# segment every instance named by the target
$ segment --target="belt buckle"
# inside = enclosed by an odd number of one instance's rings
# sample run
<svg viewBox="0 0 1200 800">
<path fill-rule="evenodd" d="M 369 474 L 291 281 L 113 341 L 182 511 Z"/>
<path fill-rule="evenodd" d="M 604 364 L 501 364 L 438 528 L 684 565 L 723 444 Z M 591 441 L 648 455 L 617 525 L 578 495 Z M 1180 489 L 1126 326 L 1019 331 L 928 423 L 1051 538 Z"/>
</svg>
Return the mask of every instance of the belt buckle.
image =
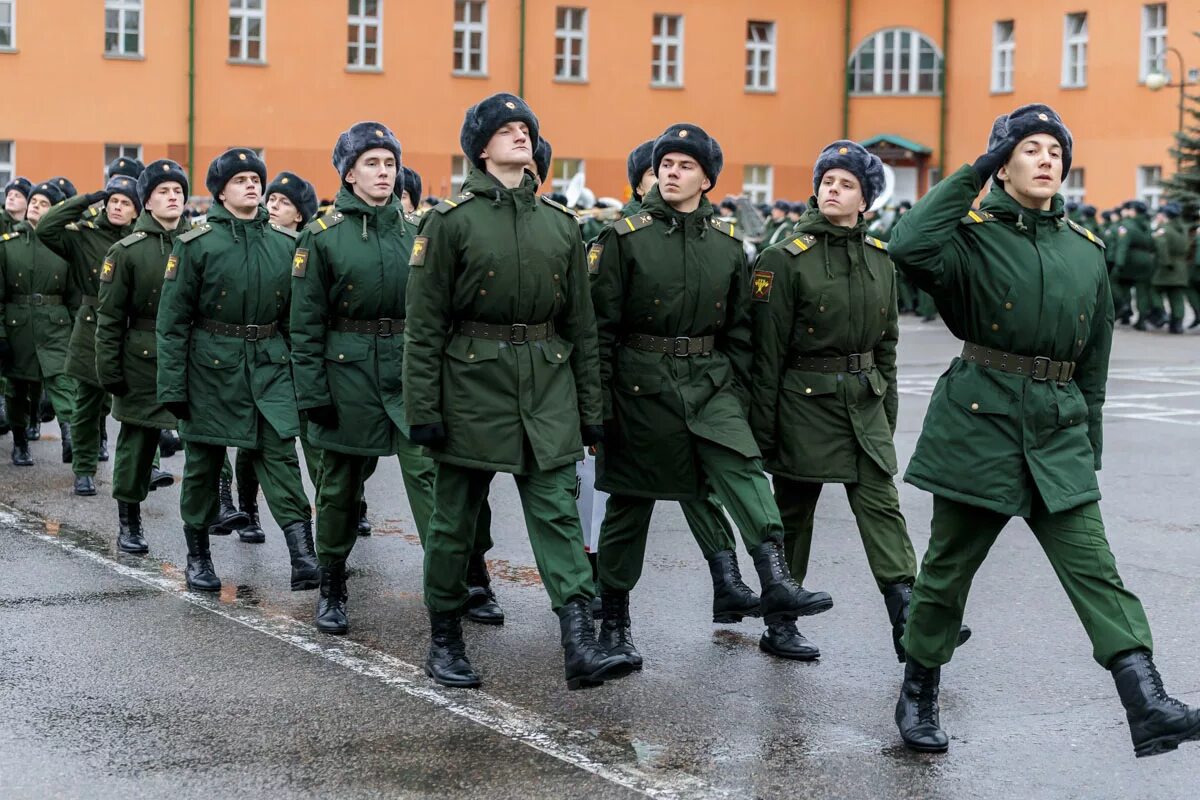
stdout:
<svg viewBox="0 0 1200 800">
<path fill-rule="evenodd" d="M 260 337 L 260 325 L 256 324 L 248 324 L 241 327 L 244 329 L 244 340 L 251 342 L 255 342 L 264 337 Z"/>
<path fill-rule="evenodd" d="M 393 334 L 393 320 L 390 318 L 382 318 L 377 321 L 377 327 L 376 336 L 384 338 L 391 337 Z"/>
<path fill-rule="evenodd" d="M 1050 378 L 1049 374 L 1050 370 L 1051 359 L 1047 357 L 1034 357 L 1033 359 L 1030 377 L 1035 381 L 1044 382 Z"/>
<path fill-rule="evenodd" d="M 856 353 L 847 356 L 847 372 L 854 374 L 862 372 L 862 354 Z"/>
<path fill-rule="evenodd" d="M 44 305 L 44 295 L 40 293 L 32 293 L 30 296 L 30 304 L 36 306 Z"/>
<path fill-rule="evenodd" d="M 528 341 L 528 324 L 516 323 L 510 326 L 510 335 L 509 340 L 511 344 L 526 344 Z"/>
<path fill-rule="evenodd" d="M 691 337 L 684 336 L 682 337 L 675 337 L 672 343 L 672 355 L 676 357 L 686 357 L 690 355 L 689 346 L 690 348 Z"/>
</svg>

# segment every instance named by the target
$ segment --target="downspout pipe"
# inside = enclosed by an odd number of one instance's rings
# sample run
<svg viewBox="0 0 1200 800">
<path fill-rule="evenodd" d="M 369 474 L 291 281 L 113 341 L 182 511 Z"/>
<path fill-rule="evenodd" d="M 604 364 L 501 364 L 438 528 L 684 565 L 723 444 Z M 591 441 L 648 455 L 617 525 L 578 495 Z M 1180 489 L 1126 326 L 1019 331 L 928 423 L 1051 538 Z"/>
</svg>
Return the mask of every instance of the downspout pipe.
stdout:
<svg viewBox="0 0 1200 800">
<path fill-rule="evenodd" d="M 947 81 L 950 46 L 950 26 L 949 22 L 950 0 L 943 0 L 942 5 L 942 77 L 940 97 L 939 120 L 939 142 L 938 146 L 939 162 L 939 174 L 945 177 L 947 160 L 946 151 L 947 97 Z"/>
<path fill-rule="evenodd" d="M 195 0 L 189 0 L 188 5 L 188 109 L 187 132 L 187 171 L 190 186 L 196 186 L 194 178 L 195 144 L 195 21 Z"/>
<path fill-rule="evenodd" d="M 519 20 L 520 29 L 519 32 L 519 57 L 518 96 L 525 98 L 526 30 L 527 0 L 520 0 L 519 9 L 520 7 Z"/>
<path fill-rule="evenodd" d="M 844 0 L 844 48 L 843 66 L 844 71 L 842 109 L 842 129 L 841 138 L 845 139 L 849 138 L 850 96 L 851 90 L 850 58 L 851 54 L 851 30 L 853 10 L 853 0 Z"/>
</svg>

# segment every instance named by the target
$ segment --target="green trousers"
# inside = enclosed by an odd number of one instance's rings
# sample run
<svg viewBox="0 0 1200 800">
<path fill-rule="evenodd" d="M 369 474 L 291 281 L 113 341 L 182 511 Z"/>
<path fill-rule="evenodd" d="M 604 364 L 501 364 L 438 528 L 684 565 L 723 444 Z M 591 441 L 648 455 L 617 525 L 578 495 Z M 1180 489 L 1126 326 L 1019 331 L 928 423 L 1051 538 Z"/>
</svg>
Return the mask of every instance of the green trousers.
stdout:
<svg viewBox="0 0 1200 800">
<path fill-rule="evenodd" d="M 1186 299 L 1192 310 L 1195 319 L 1200 319 L 1200 290 L 1195 285 L 1191 285 L 1184 290 Z"/>
<path fill-rule="evenodd" d="M 1112 281 L 1111 288 L 1115 314 L 1120 316 L 1125 309 L 1132 309 L 1132 285 L 1121 281 Z"/>
<path fill-rule="evenodd" d="M 762 470 L 761 459 L 746 457 L 727 448 L 697 439 L 697 452 L 705 478 L 718 499 L 730 512 L 748 550 L 753 550 L 768 539 L 783 540 L 783 524 L 768 481 Z M 604 588 L 623 592 L 631 592 L 641 575 L 652 513 L 656 501 L 650 498 L 611 495 L 608 500 L 599 540 L 598 561 L 600 583 Z"/>
<path fill-rule="evenodd" d="M 575 599 L 591 600 L 594 592 L 591 566 L 585 554 L 583 536 L 575 500 L 576 474 L 574 463 L 550 470 L 514 475 L 523 508 L 527 530 L 538 570 L 554 610 Z M 469 561 L 477 546 L 480 517 L 494 473 L 435 462 L 434 509 L 425 542 L 424 575 L 424 596 L 427 607 L 434 613 L 455 613 L 461 611 L 468 597 L 466 578 Z"/>
<path fill-rule="evenodd" d="M 1094 659 L 1105 668 L 1115 656 L 1128 650 L 1153 648 L 1149 625 L 1140 601 L 1123 586 L 1106 535 L 1098 503 L 1092 502 L 1064 512 L 1050 514 L 1039 497 L 1035 499 L 1028 523 L 1054 569 L 1092 643 Z M 903 644 L 910 658 L 929 668 L 950 662 L 955 649 L 972 580 L 1009 517 L 935 495 L 930 542 L 914 588 Z"/>
<path fill-rule="evenodd" d="M 151 471 L 157 459 L 161 429 L 122 423 L 118 433 L 112 477 L 112 495 L 115 500 L 130 503 L 142 503 L 148 496 Z"/>
<path fill-rule="evenodd" d="M 899 505 L 899 497 L 893 479 L 866 454 L 860 451 L 858 459 L 859 483 L 844 484 L 850 506 L 853 512 L 871 571 L 881 592 L 889 585 L 914 582 L 917 572 L 916 556 Z M 801 482 L 775 476 L 774 483 L 775 496 L 784 526 L 784 547 L 790 571 L 797 583 L 803 584 L 809 563 L 814 523 L 814 514 L 823 484 L 818 482 Z"/>
<path fill-rule="evenodd" d="M 106 418 L 111 409 L 111 396 L 102 388 L 81 380 L 76 380 L 76 392 L 73 404 L 73 416 L 71 420 L 73 444 L 73 457 L 72 466 L 75 476 L 94 476 L 96 472 L 101 438 Z"/>
<path fill-rule="evenodd" d="M 680 506 L 690 530 L 706 559 L 711 558 L 715 553 L 726 550 L 734 550 L 736 545 L 732 529 L 724 512 L 724 508 L 716 497 L 710 494 L 702 501 L 681 501 Z"/>
<path fill-rule="evenodd" d="M 272 517 L 281 528 L 293 523 L 312 519 L 310 505 L 304 493 L 294 438 L 282 439 L 260 414 L 258 447 L 250 451 L 256 475 L 261 486 Z M 226 446 L 185 441 L 185 465 L 180 496 L 181 516 L 186 527 L 204 528 L 217 516 L 219 508 L 218 484 L 222 471 L 227 465 Z"/>
<path fill-rule="evenodd" d="M 47 394 L 58 420 L 72 420 L 77 380 L 65 374 L 60 374 L 52 377 L 45 378 L 40 382 L 9 378 L 10 395 L 6 398 L 11 426 L 26 428 L 30 426 L 32 420 L 37 419 L 39 412 L 38 406 L 43 389 Z"/>
<path fill-rule="evenodd" d="M 1161 297 L 1154 290 L 1150 282 L 1148 280 L 1137 282 L 1134 286 L 1134 292 L 1136 296 L 1136 307 L 1138 312 L 1139 318 L 1143 317 L 1148 318 L 1155 308 L 1161 308 Z"/>
<path fill-rule="evenodd" d="M 1178 322 L 1182 322 L 1185 317 L 1186 309 L 1186 291 L 1184 287 L 1159 287 L 1158 291 L 1162 297 L 1165 297 L 1170 309 L 1170 320 Z"/>
</svg>

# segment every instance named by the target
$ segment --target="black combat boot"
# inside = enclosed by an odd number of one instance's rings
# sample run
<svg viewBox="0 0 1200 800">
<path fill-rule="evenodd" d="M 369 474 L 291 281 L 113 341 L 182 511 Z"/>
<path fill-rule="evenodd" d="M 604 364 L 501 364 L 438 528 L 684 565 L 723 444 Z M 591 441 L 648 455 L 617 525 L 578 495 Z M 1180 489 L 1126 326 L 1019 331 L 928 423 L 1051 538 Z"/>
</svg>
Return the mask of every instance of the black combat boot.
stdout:
<svg viewBox="0 0 1200 800">
<path fill-rule="evenodd" d="M 291 591 L 298 591 L 318 589 L 321 577 L 314 550 L 313 541 L 312 524 L 310 519 L 291 523 L 283 527 L 283 534 L 289 551 L 291 562 Z"/>
<path fill-rule="evenodd" d="M 1144 315 L 1140 315 L 1137 320 L 1133 325 L 1133 329 L 1140 331 L 1147 331 L 1148 329 L 1147 323 L 1146 319 Z"/>
<path fill-rule="evenodd" d="M 1169 334 L 1183 334 L 1184 330 L 1182 320 L 1176 319 L 1171 319 L 1169 323 Z"/>
<path fill-rule="evenodd" d="M 2 393 L 0 395 L 0 436 L 8 434 L 11 430 L 11 426 L 9 418 L 6 400 Z"/>
<path fill-rule="evenodd" d="M 144 537 L 141 524 L 140 503 L 129 503 L 117 500 L 119 523 L 119 531 L 117 541 L 118 548 L 122 551 L 127 553 L 142 554 L 148 552 L 148 544 Z"/>
<path fill-rule="evenodd" d="M 759 597 L 743 582 L 735 552 L 731 550 L 721 550 L 707 558 L 713 583 L 713 623 L 728 624 L 740 622 L 745 617 L 757 617 L 761 614 Z"/>
<path fill-rule="evenodd" d="M 1166 312 L 1161 308 L 1154 308 L 1149 317 L 1149 324 L 1156 329 L 1163 327 L 1166 323 L 1168 318 Z"/>
<path fill-rule="evenodd" d="M 457 613 L 437 613 L 430 611 L 431 641 L 425 665 L 425 674 L 441 685 L 456 688 L 478 688 L 482 682 L 467 658 L 462 634 L 461 621 Z"/>
<path fill-rule="evenodd" d="M 1129 325 L 1131 322 L 1133 314 L 1133 310 L 1131 306 L 1125 304 L 1116 314 L 1116 321 L 1120 324 L 1125 325 Z"/>
<path fill-rule="evenodd" d="M 73 459 L 73 446 L 70 423 L 65 420 L 60 420 L 61 444 L 61 454 L 63 463 L 72 463 Z"/>
<path fill-rule="evenodd" d="M 357 525 L 357 534 L 360 536 L 370 536 L 372 532 L 372 527 L 367 517 L 367 504 L 364 498 L 359 504 L 359 519 Z"/>
<path fill-rule="evenodd" d="M 598 639 L 600 646 L 609 654 L 626 656 L 636 670 L 642 669 L 643 659 L 636 647 L 631 636 L 631 623 L 629 611 L 629 593 L 612 590 L 605 590 L 601 592 L 602 619 Z"/>
<path fill-rule="evenodd" d="M 1200 327 L 1200 313 L 1196 313 L 1194 318 L 1192 322 L 1187 326 L 1189 330 L 1195 328 Z M 4 431 L 0 431 L 1 435 Z"/>
<path fill-rule="evenodd" d="M 209 547 L 209 535 L 204 528 L 194 529 L 185 525 L 184 532 L 188 552 L 185 579 L 188 590 L 215 592 L 221 590 L 221 582 L 214 570 Z"/>
<path fill-rule="evenodd" d="M 482 554 L 472 554 L 468 563 L 467 577 L 468 597 L 466 607 L 467 618 L 473 622 L 490 625 L 503 625 L 505 620 L 504 612 L 496 600 L 495 595 L 491 587 L 485 559 Z"/>
<path fill-rule="evenodd" d="M 760 604 L 761 613 L 768 625 L 786 617 L 794 618 L 814 615 L 829 610 L 834 605 L 829 593 L 807 591 L 796 583 L 787 567 L 780 542 L 769 538 L 751 552 L 762 589 Z"/>
<path fill-rule="evenodd" d="M 940 667 L 926 668 L 910 658 L 906 663 L 902 688 L 895 712 L 895 719 L 904 743 L 911 749 L 923 752 L 945 752 L 948 748 L 948 736 L 940 727 L 938 702 L 940 678 Z"/>
<path fill-rule="evenodd" d="M 561 640 L 564 651 L 564 669 L 568 690 L 597 687 L 607 680 L 615 680 L 628 675 L 636 668 L 632 660 L 628 655 L 608 652 L 597 642 L 588 600 L 575 599 L 556 610 L 560 620 Z"/>
<path fill-rule="evenodd" d="M 108 462 L 110 459 L 109 446 L 107 430 L 103 426 L 103 420 L 97 460 L 100 462 Z"/>
<path fill-rule="evenodd" d="M 246 526 L 239 530 L 239 539 L 245 543 L 264 543 L 266 539 L 265 534 L 261 527 L 257 500 L 259 486 L 257 481 L 239 480 L 237 485 L 238 499 L 238 504 L 242 513 L 246 514 L 249 520 Z"/>
<path fill-rule="evenodd" d="M 26 437 L 28 441 L 40 441 L 40 431 L 41 425 L 40 421 L 35 421 L 26 428 Z"/>
<path fill-rule="evenodd" d="M 74 479 L 74 494 L 81 496 L 95 496 L 97 491 L 93 476 L 81 475 L 77 475 Z"/>
<path fill-rule="evenodd" d="M 149 486 L 149 490 L 153 491 L 159 488 L 164 488 L 172 486 L 175 481 L 175 476 L 169 472 L 152 466 Z"/>
<path fill-rule="evenodd" d="M 212 536 L 224 536 L 242 528 L 250 522 L 247 515 L 236 508 L 233 503 L 231 480 L 221 477 L 219 483 L 219 511 L 216 519 L 211 522 L 208 527 L 208 534 Z"/>
<path fill-rule="evenodd" d="M 182 448 L 181 441 L 177 433 L 170 430 L 161 430 L 159 440 L 159 451 L 162 458 L 167 458 L 172 456 Z"/>
<path fill-rule="evenodd" d="M 56 413 L 54 408 L 45 391 L 43 391 L 40 398 L 38 410 L 38 419 L 43 423 L 47 423 L 53 421 L 56 417 Z"/>
<path fill-rule="evenodd" d="M 34 463 L 30 451 L 28 443 L 27 430 L 18 427 L 12 428 L 13 446 L 11 458 L 13 465 L 18 466 L 32 466 Z"/>
<path fill-rule="evenodd" d="M 800 633 L 793 619 L 785 618 L 768 624 L 766 631 L 762 635 L 759 642 L 760 650 L 769 654 L 786 659 L 801 661 L 813 661 L 820 657 L 820 649 Z"/>
<path fill-rule="evenodd" d="M 899 662 L 903 664 L 906 660 L 906 654 L 901 643 L 908 617 L 908 610 L 911 602 L 912 586 L 906 583 L 899 583 L 886 586 L 883 593 L 885 604 L 892 627 L 892 635 L 894 647 Z M 971 629 L 965 625 L 960 625 L 960 631 L 956 646 L 962 646 L 972 635 Z"/>
<path fill-rule="evenodd" d="M 1152 756 L 1174 750 L 1183 742 L 1200 740 L 1200 709 L 1192 708 L 1168 695 L 1149 652 L 1145 650 L 1133 650 L 1118 655 L 1109 665 L 1122 703 L 1125 708 L 1136 757 Z"/>
<path fill-rule="evenodd" d="M 345 635 L 348 631 L 348 621 L 346 610 L 348 597 L 346 581 L 346 561 L 336 561 L 329 565 L 320 567 L 320 583 L 315 622 L 315 627 L 321 632 L 337 635 Z"/>
</svg>

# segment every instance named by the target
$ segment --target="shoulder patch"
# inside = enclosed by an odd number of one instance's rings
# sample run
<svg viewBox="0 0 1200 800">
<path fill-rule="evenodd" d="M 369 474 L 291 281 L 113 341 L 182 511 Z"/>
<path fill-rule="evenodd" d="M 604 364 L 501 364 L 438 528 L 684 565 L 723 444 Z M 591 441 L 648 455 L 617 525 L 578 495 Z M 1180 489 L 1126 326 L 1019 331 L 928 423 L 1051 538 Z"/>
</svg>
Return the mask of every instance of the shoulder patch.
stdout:
<svg viewBox="0 0 1200 800">
<path fill-rule="evenodd" d="M 600 260 L 604 249 L 604 245 L 598 243 L 594 243 L 589 247 L 587 255 L 587 268 L 589 275 L 594 275 L 598 274 Z"/>
<path fill-rule="evenodd" d="M 409 267 L 420 267 L 424 266 L 425 261 L 429 245 L 429 236 L 418 235 L 415 238 L 410 254 Z"/>
<path fill-rule="evenodd" d="M 79 228 L 97 229 L 97 225 L 93 221 L 89 220 L 83 220 L 78 223 Z"/>
<path fill-rule="evenodd" d="M 304 278 L 306 275 L 306 269 L 309 252 L 307 248 L 299 247 L 295 251 L 292 263 L 292 277 L 297 278 Z"/>
<path fill-rule="evenodd" d="M 117 244 L 123 247 L 127 247 L 143 239 L 148 235 L 143 231 L 138 231 L 127 236 L 119 240 Z"/>
<path fill-rule="evenodd" d="M 312 221 L 305 229 L 314 234 L 320 233 L 344 221 L 345 217 L 341 212 L 333 211 Z"/>
<path fill-rule="evenodd" d="M 300 234 L 298 232 L 286 227 L 280 226 L 274 223 L 269 223 L 270 227 L 274 230 L 287 236 L 292 239 L 298 239 Z"/>
<path fill-rule="evenodd" d="M 975 224 L 995 221 L 995 217 L 988 212 L 972 209 L 959 221 L 963 224 Z"/>
<path fill-rule="evenodd" d="M 639 213 L 622 219 L 616 222 L 613 226 L 619 236 L 623 236 L 636 231 L 647 227 L 652 224 L 654 217 L 648 213 Z"/>
<path fill-rule="evenodd" d="M 888 244 L 879 239 L 871 236 L 865 236 L 864 241 L 869 245 L 885 252 L 888 250 Z"/>
<path fill-rule="evenodd" d="M 99 277 L 99 282 L 109 283 L 113 282 L 115 265 L 112 257 L 106 257 L 103 262 L 102 268 Z"/>
<path fill-rule="evenodd" d="M 546 204 L 567 214 L 573 218 L 577 218 L 578 214 L 573 210 L 551 199 L 546 195 L 539 195 L 539 198 Z"/>
<path fill-rule="evenodd" d="M 773 285 L 774 272 L 765 270 L 755 270 L 752 277 L 751 287 L 752 289 L 752 300 L 759 302 L 769 302 L 769 299 Z"/>
<path fill-rule="evenodd" d="M 743 235 L 736 227 L 735 223 L 729 222 L 725 222 L 717 218 L 713 217 L 709 219 L 711 227 L 723 233 L 740 242 L 743 240 Z"/>
<path fill-rule="evenodd" d="M 463 192 L 463 193 L 451 199 L 444 200 L 432 209 L 442 214 L 448 213 L 463 204 L 473 199 L 475 195 L 471 192 Z"/>
<path fill-rule="evenodd" d="M 212 230 L 212 225 L 208 223 L 194 227 L 189 231 L 179 236 L 176 241 L 187 243 L 196 239 Z"/>
<path fill-rule="evenodd" d="M 1085 227 L 1072 220 L 1068 219 L 1067 222 L 1070 228 L 1079 234 L 1083 236 L 1103 250 L 1107 248 L 1102 239 L 1094 234 Z"/>
<path fill-rule="evenodd" d="M 0 235 L 0 241 L 5 242 L 9 241 L 11 239 L 15 239 L 21 235 L 21 231 L 13 231 L 13 232 Z"/>
<path fill-rule="evenodd" d="M 177 268 L 179 259 L 177 255 L 173 253 L 169 255 L 166 265 L 164 276 L 164 280 L 169 280 L 173 281 L 177 279 Z"/>
<path fill-rule="evenodd" d="M 816 241 L 815 237 L 809 234 L 801 234 L 794 237 L 783 246 L 783 249 L 793 256 L 806 251 L 814 245 Z"/>
</svg>

